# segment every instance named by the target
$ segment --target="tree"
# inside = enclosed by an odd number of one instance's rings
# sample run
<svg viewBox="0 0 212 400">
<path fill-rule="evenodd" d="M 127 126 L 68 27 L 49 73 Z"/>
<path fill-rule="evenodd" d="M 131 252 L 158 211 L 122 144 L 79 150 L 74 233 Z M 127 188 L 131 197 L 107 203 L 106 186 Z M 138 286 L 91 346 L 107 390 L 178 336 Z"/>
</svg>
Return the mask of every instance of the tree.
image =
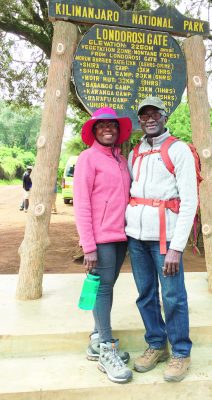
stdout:
<svg viewBox="0 0 212 400">
<path fill-rule="evenodd" d="M 5 145 L 12 148 L 12 147 L 16 146 L 24 150 L 29 150 L 35 153 L 36 143 L 36 139 L 38 135 L 40 126 L 41 118 L 41 109 L 38 107 L 22 108 L 24 107 L 15 107 L 11 105 L 7 105 L 5 102 L 1 101 L 0 104 L 0 144 Z"/>
<path fill-rule="evenodd" d="M 28 151 L 24 151 L 24 150 L 17 147 L 16 146 L 12 148 L 5 146 L 1 146 L 0 149 L 0 179 L 4 179 L 9 180 L 16 178 L 21 178 L 25 169 L 26 169 L 27 165 L 34 165 L 35 156 L 32 152 Z"/>
<path fill-rule="evenodd" d="M 35 164 L 32 175 L 32 186 L 30 200 L 30 206 L 25 231 L 24 239 L 19 250 L 21 260 L 20 264 L 19 277 L 17 289 L 17 297 L 24 300 L 39 298 L 42 294 L 42 286 L 43 270 L 45 251 L 49 244 L 48 232 L 51 213 L 51 207 L 55 185 L 64 128 L 64 124 L 67 106 L 71 68 L 71 61 L 73 56 L 74 44 L 77 40 L 77 31 L 75 25 L 67 23 L 59 20 L 55 25 L 51 61 L 48 77 L 40 134 L 37 143 L 38 150 Z"/>
<path fill-rule="evenodd" d="M 2 47 L 0 59 L 1 72 L 0 75 L 0 85 L 6 99 L 16 100 L 23 104 L 31 104 L 35 97 L 40 97 L 40 89 L 45 86 L 47 75 L 47 58 L 50 58 L 52 37 L 53 33 L 53 27 L 48 18 L 47 2 L 44 0 L 7 0 L 7 2 L 0 0 L 0 27 L 1 31 L 0 40 Z M 20 40 L 24 45 L 24 54 L 20 54 L 17 61 L 15 56 Z M 30 49 L 30 53 L 34 59 L 27 62 L 26 52 Z M 7 35 L 4 33 L 10 33 L 16 36 Z M 32 86 L 32 81 L 35 82 Z"/>
</svg>

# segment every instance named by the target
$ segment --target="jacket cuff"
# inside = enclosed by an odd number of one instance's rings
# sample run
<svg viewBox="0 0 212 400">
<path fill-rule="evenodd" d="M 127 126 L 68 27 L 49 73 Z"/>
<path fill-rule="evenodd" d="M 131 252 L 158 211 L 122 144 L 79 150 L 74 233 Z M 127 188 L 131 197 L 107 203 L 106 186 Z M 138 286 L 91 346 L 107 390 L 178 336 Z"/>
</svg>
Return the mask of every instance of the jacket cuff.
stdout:
<svg viewBox="0 0 212 400">
<path fill-rule="evenodd" d="M 184 248 L 180 248 L 176 246 L 174 246 L 170 244 L 169 249 L 170 249 L 181 252 L 182 254 L 184 250 Z"/>
<path fill-rule="evenodd" d="M 96 251 L 97 249 L 96 245 L 90 246 L 92 245 L 86 246 L 82 245 L 83 250 L 84 254 L 90 253 Z"/>
</svg>

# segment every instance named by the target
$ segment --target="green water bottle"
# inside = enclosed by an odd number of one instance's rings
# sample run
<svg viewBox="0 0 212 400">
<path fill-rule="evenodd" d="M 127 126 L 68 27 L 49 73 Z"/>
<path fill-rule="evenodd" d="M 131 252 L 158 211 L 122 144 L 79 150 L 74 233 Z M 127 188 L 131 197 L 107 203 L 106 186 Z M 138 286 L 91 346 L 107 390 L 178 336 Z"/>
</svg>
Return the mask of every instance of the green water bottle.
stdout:
<svg viewBox="0 0 212 400">
<path fill-rule="evenodd" d="M 100 279 L 99 275 L 93 272 L 92 273 L 88 273 L 84 281 L 79 301 L 78 306 L 80 309 L 87 310 L 93 310 L 94 307 L 96 302 L 96 298 L 98 290 L 100 283 Z"/>
</svg>

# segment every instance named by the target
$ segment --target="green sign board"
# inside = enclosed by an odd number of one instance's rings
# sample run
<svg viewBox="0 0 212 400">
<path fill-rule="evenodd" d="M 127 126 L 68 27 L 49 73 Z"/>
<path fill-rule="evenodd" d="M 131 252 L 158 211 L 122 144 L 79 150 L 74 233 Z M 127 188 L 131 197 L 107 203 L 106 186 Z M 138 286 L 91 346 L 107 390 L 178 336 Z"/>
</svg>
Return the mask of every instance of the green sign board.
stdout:
<svg viewBox="0 0 212 400">
<path fill-rule="evenodd" d="M 100 107 L 109 106 L 115 109 L 120 116 L 128 115 L 132 119 L 134 131 L 139 128 L 137 120 L 137 105 L 147 96 L 159 96 L 165 103 L 169 114 L 171 114 L 180 102 L 186 85 L 186 70 L 185 61 L 181 50 L 176 40 L 167 33 L 107 26 L 103 25 L 94 25 L 84 36 L 79 44 L 74 58 L 73 67 L 73 76 L 77 94 L 87 110 L 91 113 Z"/>
<path fill-rule="evenodd" d="M 164 5 L 153 11 L 147 11 L 135 12 L 122 10 L 113 0 L 60 0 L 49 0 L 49 18 L 68 20 L 90 24 L 96 23 L 114 26 L 119 26 L 168 32 L 174 35 L 185 36 L 196 34 L 202 35 L 206 37 L 209 36 L 209 26 L 208 22 L 185 17 L 174 7 Z"/>
</svg>

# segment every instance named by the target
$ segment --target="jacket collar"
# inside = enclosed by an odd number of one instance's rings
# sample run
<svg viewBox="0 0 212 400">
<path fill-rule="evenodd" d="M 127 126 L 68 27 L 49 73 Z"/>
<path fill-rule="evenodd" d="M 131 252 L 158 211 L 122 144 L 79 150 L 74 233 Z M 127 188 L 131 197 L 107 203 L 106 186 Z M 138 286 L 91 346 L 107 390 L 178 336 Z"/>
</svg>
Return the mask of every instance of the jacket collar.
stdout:
<svg viewBox="0 0 212 400">
<path fill-rule="evenodd" d="M 106 146 L 101 145 L 100 143 L 95 140 L 92 145 L 91 147 L 94 148 L 99 151 L 107 155 L 112 155 L 112 147 Z M 115 155 L 119 155 L 121 151 L 121 150 L 118 146 L 114 146 L 114 153 Z"/>
<path fill-rule="evenodd" d="M 165 132 L 159 136 L 155 137 L 152 138 L 153 142 L 153 147 L 156 146 L 161 145 L 170 135 L 169 130 L 170 129 L 166 128 Z M 148 142 L 147 141 L 147 136 L 146 134 L 143 138 L 143 142 L 147 145 L 149 146 Z"/>
</svg>

